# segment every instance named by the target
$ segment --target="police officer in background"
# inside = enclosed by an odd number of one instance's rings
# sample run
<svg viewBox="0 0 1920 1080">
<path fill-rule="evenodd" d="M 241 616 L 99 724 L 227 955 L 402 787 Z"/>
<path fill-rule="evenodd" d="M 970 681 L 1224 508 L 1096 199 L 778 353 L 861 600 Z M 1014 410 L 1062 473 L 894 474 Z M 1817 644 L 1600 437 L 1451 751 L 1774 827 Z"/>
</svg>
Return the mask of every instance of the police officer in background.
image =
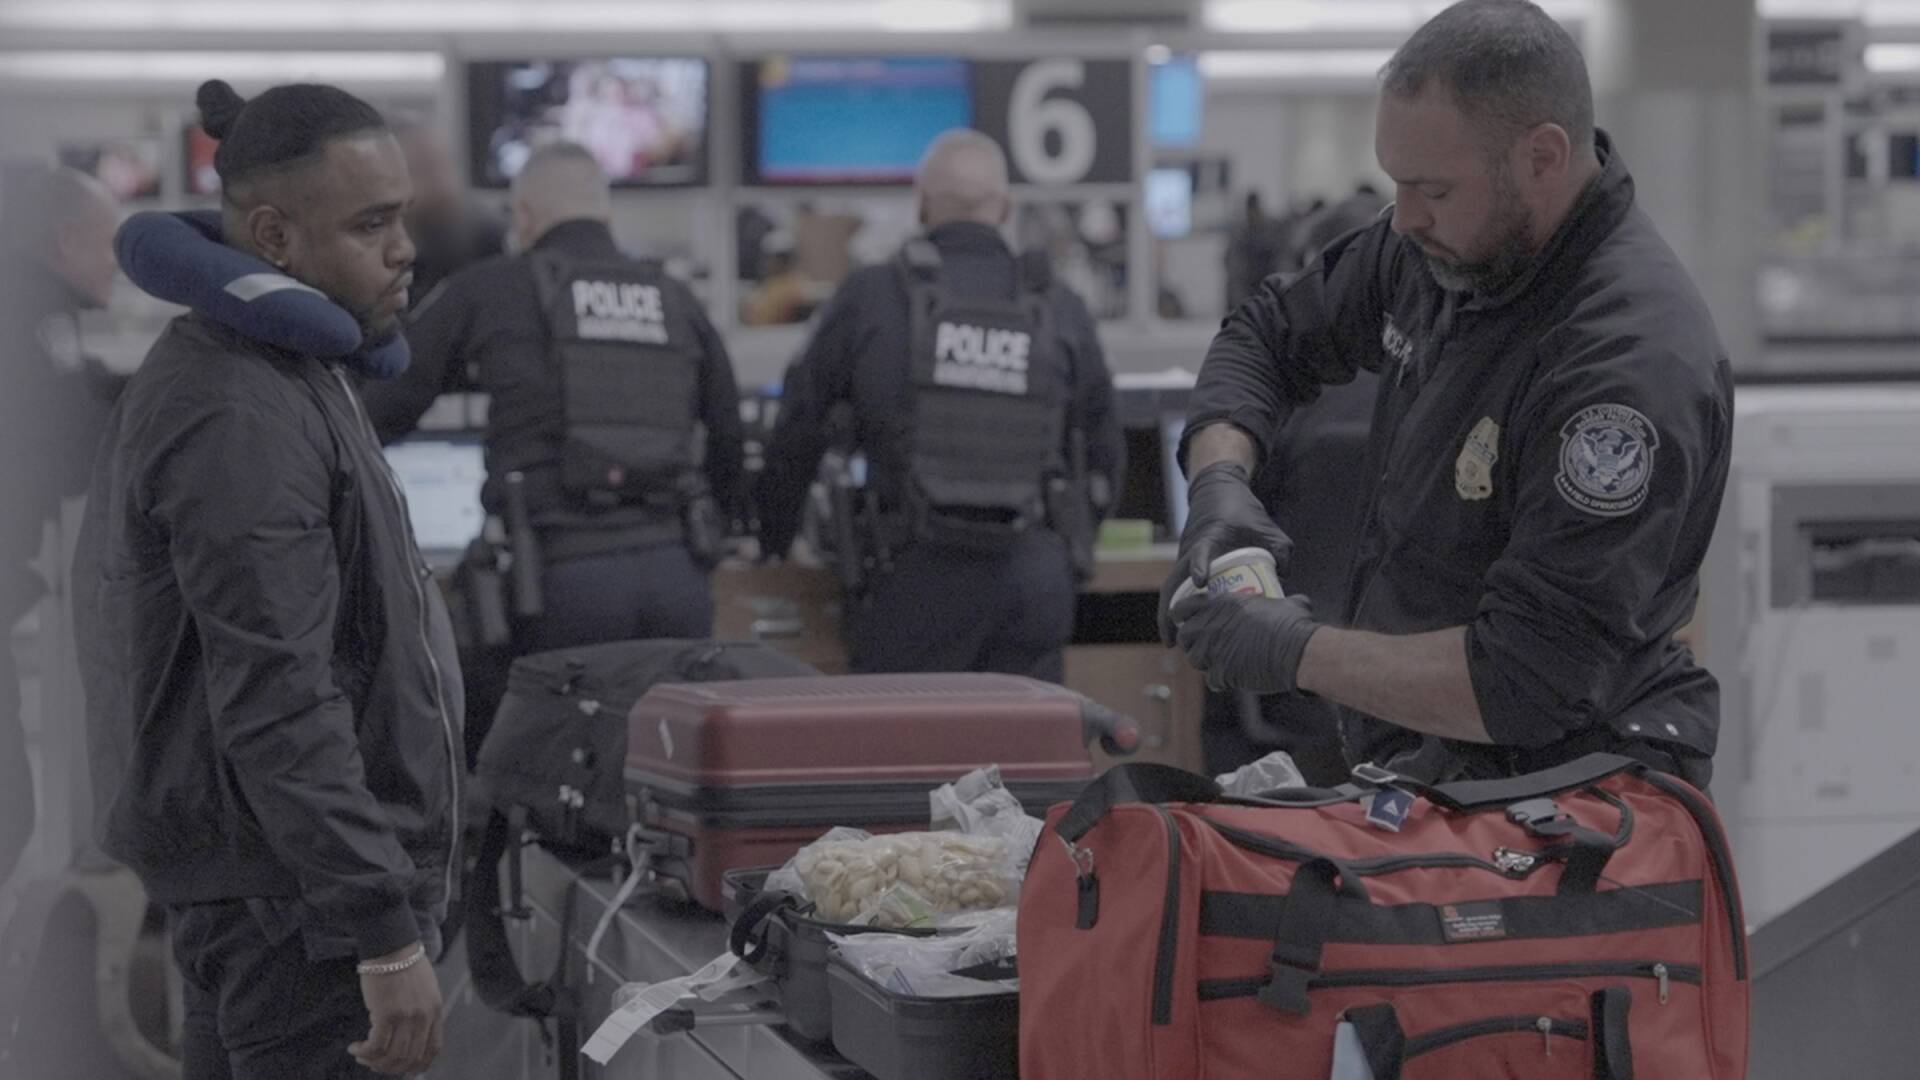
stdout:
<svg viewBox="0 0 1920 1080">
<path fill-rule="evenodd" d="M 1090 574 L 1093 536 L 1125 454 L 1106 364 L 1090 314 L 1081 299 L 1052 281 L 1043 262 L 1014 256 L 999 232 L 1012 207 L 1004 154 L 989 137 L 963 128 L 937 138 L 915 177 L 923 235 L 908 242 L 893 261 L 852 273 L 828 305 L 805 352 L 786 374 L 781 407 L 756 493 L 764 553 L 783 555 L 797 531 L 807 495 L 838 426 L 850 429 L 842 450 L 865 455 L 868 472 L 858 498 L 836 500 L 860 556 L 841 563 L 849 592 L 847 636 L 854 671 L 996 671 L 1060 681 L 1074 614 L 1077 574 Z"/>
<path fill-rule="evenodd" d="M 708 579 L 730 518 L 742 508 L 742 434 L 734 376 L 725 346 L 690 290 L 654 263 L 631 258 L 617 249 L 610 227 L 609 181 L 588 150 L 562 141 L 535 150 L 513 184 L 511 229 L 518 255 L 487 260 L 454 275 L 415 308 L 406 327 L 414 361 L 403 377 L 366 388 L 366 406 L 383 441 L 406 435 L 439 394 L 469 389 L 490 395 L 484 498 L 487 509 L 538 542 L 540 612 L 519 625 L 514 646 L 524 652 L 649 637 L 701 638 L 712 633 L 712 603 Z M 526 535 L 515 535 L 515 549 L 527 554 Z"/>
<path fill-rule="evenodd" d="M 1304 689 L 1344 706 L 1341 727 L 1348 763 L 1376 762 L 1413 779 L 1489 778 L 1539 771 L 1598 750 L 1630 756 L 1705 788 L 1719 725 L 1718 685 L 1674 636 L 1689 619 L 1729 468 L 1733 416 L 1730 366 L 1702 296 L 1641 208 L 1623 156 L 1594 125 L 1591 91 L 1580 48 L 1554 19 L 1526 0 L 1462 0 L 1415 32 L 1385 68 L 1375 151 L 1398 190 L 1393 213 L 1333 242 L 1302 275 L 1270 278 L 1225 323 L 1206 356 L 1192 400 L 1181 457 L 1192 483 L 1181 563 L 1165 595 L 1230 549 L 1258 544 L 1284 556 L 1289 545 L 1248 485 L 1286 411 L 1366 368 L 1382 374 L 1364 479 L 1371 487 L 1344 612 L 1317 613 L 1299 597 L 1197 597 L 1172 609 L 1162 626 L 1215 685 L 1270 694 Z"/>
</svg>

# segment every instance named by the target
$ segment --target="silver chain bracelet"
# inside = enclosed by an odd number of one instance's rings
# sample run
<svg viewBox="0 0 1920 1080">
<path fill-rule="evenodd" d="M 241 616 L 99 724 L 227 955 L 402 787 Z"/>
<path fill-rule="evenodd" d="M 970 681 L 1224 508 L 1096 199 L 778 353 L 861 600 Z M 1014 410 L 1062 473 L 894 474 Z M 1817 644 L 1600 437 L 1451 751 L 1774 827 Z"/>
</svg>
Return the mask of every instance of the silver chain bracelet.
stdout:
<svg viewBox="0 0 1920 1080">
<path fill-rule="evenodd" d="M 361 975 L 388 975 L 400 973 L 417 965 L 426 957 L 424 946 L 418 946 L 412 955 L 402 960 L 383 963 L 361 961 L 356 966 L 356 974 Z"/>
</svg>

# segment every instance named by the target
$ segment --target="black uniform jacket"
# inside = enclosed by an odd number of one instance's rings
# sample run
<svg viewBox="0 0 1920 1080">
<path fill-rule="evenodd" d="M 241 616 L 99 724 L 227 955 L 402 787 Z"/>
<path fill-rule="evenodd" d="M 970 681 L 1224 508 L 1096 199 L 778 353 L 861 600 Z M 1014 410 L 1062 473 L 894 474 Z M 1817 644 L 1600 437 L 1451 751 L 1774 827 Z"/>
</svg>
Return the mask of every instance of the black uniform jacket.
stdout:
<svg viewBox="0 0 1920 1080">
<path fill-rule="evenodd" d="M 824 311 L 803 355 L 786 373 L 778 418 L 756 493 L 763 550 L 783 554 L 799 528 L 806 495 L 832 437 L 831 415 L 840 403 L 852 404 L 853 444 L 866 453 L 872 483 L 886 509 L 905 507 L 914 416 L 909 298 L 900 270 L 891 262 L 857 270 L 844 281 Z M 1089 472 L 1118 483 L 1125 447 L 1113 404 L 1112 381 L 1091 315 L 1077 294 L 1055 282 L 1048 292 L 1060 345 L 1054 352 L 1069 364 L 1071 425 L 1087 433 Z M 1013 297 L 1019 275 L 1015 257 L 995 228 L 962 221 L 934 228 L 927 237 L 940 252 L 944 286 L 962 297 Z"/>
<path fill-rule="evenodd" d="M 303 933 L 311 954 L 378 956 L 431 936 L 448 900 L 457 832 L 461 684 L 445 607 L 413 542 L 403 498 L 344 369 L 252 342 L 197 315 L 186 315 L 164 330 L 113 411 L 96 465 L 76 560 L 76 619 L 98 799 L 109 800 L 100 825 L 102 847 L 137 872 L 156 901 L 170 905 L 246 898 Z"/>
<path fill-rule="evenodd" d="M 1602 171 L 1546 248 L 1505 294 L 1481 298 L 1439 288 L 1416 245 L 1394 234 L 1386 217 L 1335 242 L 1305 274 L 1271 278 L 1224 323 L 1207 355 L 1190 408 L 1187 437 L 1211 422 L 1230 421 L 1265 445 L 1290 408 L 1366 369 L 1383 373 L 1366 465 L 1372 497 L 1354 559 L 1346 625 L 1400 635 L 1465 625 L 1472 685 L 1495 747 L 1447 746 L 1469 774 L 1499 774 L 1624 740 L 1674 743 L 1701 755 L 1714 752 L 1718 725 L 1718 685 L 1673 636 L 1689 619 L 1728 472 L 1732 419 L 1730 366 L 1703 300 L 1677 258 L 1638 208 L 1627 167 L 1601 134 Z M 1410 732 L 1349 711 L 1342 724 L 1349 759 L 1385 761 L 1421 742 Z"/>
<path fill-rule="evenodd" d="M 490 478 L 515 469 L 557 468 L 566 433 L 562 386 L 555 371 L 532 267 L 524 257 L 495 257 L 458 272 L 412 309 L 405 329 L 413 359 L 402 376 L 366 387 L 366 406 L 383 441 L 391 442 L 409 433 L 441 393 L 479 391 L 489 395 L 486 455 Z M 689 288 L 668 277 L 662 282 L 669 301 L 688 316 L 704 359 L 699 392 L 699 418 L 706 432 L 703 467 L 713 495 L 728 515 L 740 516 L 745 506 L 742 449 L 743 438 L 736 381 L 727 348 Z M 606 259 L 621 255 L 606 224 L 583 219 L 556 224 L 535 243 L 534 250 L 554 250 L 581 258 Z M 585 520 L 577 532 L 607 532 L 599 542 L 572 537 L 569 545 L 583 554 L 633 545 L 618 526 L 600 530 Z M 491 482 L 486 493 L 490 511 L 503 509 Z"/>
</svg>

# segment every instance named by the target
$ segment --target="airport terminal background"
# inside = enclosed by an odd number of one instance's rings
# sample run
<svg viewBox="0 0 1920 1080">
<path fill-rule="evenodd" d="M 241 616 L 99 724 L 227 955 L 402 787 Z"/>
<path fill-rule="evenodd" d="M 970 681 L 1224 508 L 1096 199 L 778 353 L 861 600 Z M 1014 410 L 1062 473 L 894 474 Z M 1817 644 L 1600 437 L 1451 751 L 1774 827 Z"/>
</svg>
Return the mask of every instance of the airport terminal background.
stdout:
<svg viewBox="0 0 1920 1080">
<path fill-rule="evenodd" d="M 615 178 L 613 231 L 627 250 L 658 257 L 692 285 L 731 349 L 751 438 L 770 429 L 782 372 L 806 340 L 809 320 L 852 268 L 886 260 L 915 229 L 912 171 L 931 136 L 954 125 L 981 128 L 1009 150 L 1018 205 L 1006 231 L 1016 249 L 1043 251 L 1098 318 L 1127 428 L 1130 467 L 1116 516 L 1148 522 L 1146 532 L 1110 535 L 1113 546 L 1168 544 L 1183 523 L 1185 487 L 1172 456 L 1191 378 L 1220 319 L 1254 279 L 1310 257 L 1313 224 L 1364 187 L 1392 197 L 1372 151 L 1376 72 L 1405 34 L 1444 3 L 1411 0 L 735 0 L 538 3 L 533 0 L 286 0 L 272 4 L 0 0 L 0 169 L 55 160 L 95 174 L 132 210 L 216 207 L 211 143 L 193 118 L 192 91 L 202 78 L 225 77 L 244 94 L 295 78 L 336 83 L 453 141 L 473 204 L 504 217 L 507 182 L 532 146 L 556 133 L 583 142 Z M 1816 1047 L 1822 1014 L 1857 1007 L 1910 1024 L 1920 927 L 1914 881 L 1920 880 L 1920 555 L 1920 0 L 1553 0 L 1543 5 L 1576 33 L 1593 73 L 1599 115 L 1637 178 L 1639 198 L 1707 295 L 1738 380 L 1734 468 L 1689 641 L 1723 685 L 1724 717 L 1714 792 L 1735 843 L 1751 925 L 1773 970 L 1819 974 L 1756 1012 L 1756 1041 L 1784 1055 L 1754 1075 L 1788 1077 L 1793 1041 Z M 61 721 L 75 705 L 53 600 L 12 631 L 28 680 L 24 720 L 38 772 L 41 828 L 0 911 L 18 899 L 19 880 L 54 870 L 88 847 L 83 745 Z M 420 434 L 389 450 L 429 562 L 449 566 L 480 528 L 482 399 L 446 397 L 428 415 Z M 110 309 L 86 314 L 77 329 L 86 350 L 129 372 L 176 310 L 121 282 Z M 74 506 L 49 541 L 71 540 Z"/>
</svg>

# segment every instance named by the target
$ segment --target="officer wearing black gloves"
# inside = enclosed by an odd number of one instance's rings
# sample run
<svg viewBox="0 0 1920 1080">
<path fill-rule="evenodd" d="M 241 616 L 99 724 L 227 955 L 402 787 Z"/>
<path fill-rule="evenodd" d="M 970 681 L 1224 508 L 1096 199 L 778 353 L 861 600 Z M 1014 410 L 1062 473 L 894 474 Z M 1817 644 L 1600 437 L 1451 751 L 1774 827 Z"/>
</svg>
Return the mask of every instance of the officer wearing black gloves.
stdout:
<svg viewBox="0 0 1920 1080">
<path fill-rule="evenodd" d="M 1086 306 L 1031 260 L 1015 258 L 998 232 L 1011 208 L 1005 159 L 997 145 L 977 132 L 958 130 L 942 135 L 926 154 L 915 180 L 925 232 L 890 263 L 851 274 L 825 310 L 807 350 L 786 376 L 782 405 L 757 493 L 763 551 L 784 554 L 798 529 L 804 502 L 832 440 L 832 417 L 851 412 L 851 437 L 842 449 L 867 456 L 866 488 L 843 503 L 858 567 L 842 561 L 849 592 L 847 642 L 856 671 L 996 671 L 1060 681 L 1074 614 L 1076 572 L 1090 573 L 1093 533 L 1124 454 L 1103 353 Z"/>
<path fill-rule="evenodd" d="M 525 652 L 648 637 L 704 638 L 712 632 L 712 603 L 708 580 L 729 520 L 742 507 L 742 431 L 732 366 L 723 342 L 689 289 L 653 264 L 622 255 L 611 235 L 609 181 L 587 149 L 556 142 L 534 152 L 514 182 L 511 228 L 522 255 L 486 261 L 456 274 L 416 306 L 406 325 L 414 363 L 402 377 L 367 389 L 367 410 L 384 441 L 405 435 L 439 394 L 467 387 L 490 394 L 485 501 L 490 512 L 511 520 L 522 501 L 541 556 L 541 612 L 520 626 L 516 646 Z"/>
<path fill-rule="evenodd" d="M 1338 240 L 1300 277 L 1270 279 L 1227 320 L 1208 353 L 1191 406 L 1182 459 L 1192 479 L 1191 517 L 1167 600 L 1182 578 L 1204 579 L 1211 558 L 1240 546 L 1266 546 L 1283 560 L 1289 544 L 1248 489 L 1249 474 L 1287 410 L 1364 368 L 1383 374 L 1365 479 L 1373 488 L 1345 612 L 1316 613 L 1304 598 L 1193 597 L 1172 610 L 1162 628 L 1218 686 L 1270 693 L 1303 689 L 1340 703 L 1345 754 L 1424 780 L 1508 775 L 1545 768 L 1599 749 L 1632 756 L 1705 787 L 1718 730 L 1718 684 L 1673 637 L 1688 619 L 1728 471 L 1733 400 L 1728 362 L 1701 296 L 1635 201 L 1624 160 L 1592 123 L 1591 94 L 1580 50 L 1557 23 L 1525 0 L 1464 0 L 1419 29 L 1387 66 L 1375 147 L 1399 197 L 1390 217 Z"/>
</svg>

